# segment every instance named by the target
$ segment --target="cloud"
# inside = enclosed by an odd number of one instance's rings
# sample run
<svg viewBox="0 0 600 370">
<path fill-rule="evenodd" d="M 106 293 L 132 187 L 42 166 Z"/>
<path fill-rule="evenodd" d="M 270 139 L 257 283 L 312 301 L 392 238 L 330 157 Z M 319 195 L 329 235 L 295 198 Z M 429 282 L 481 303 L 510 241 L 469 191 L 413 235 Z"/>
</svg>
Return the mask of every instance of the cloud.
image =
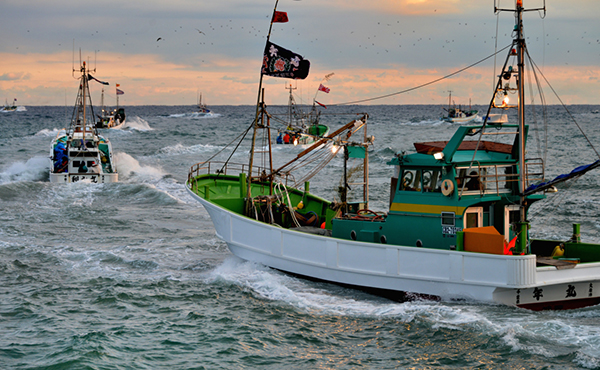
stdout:
<svg viewBox="0 0 600 370">
<path fill-rule="evenodd" d="M 10 73 L 5 73 L 1 75 L 0 76 L 0 81 L 13 81 L 24 80 L 28 80 L 32 77 L 30 73 L 20 72 L 8 72 Z"/>
</svg>

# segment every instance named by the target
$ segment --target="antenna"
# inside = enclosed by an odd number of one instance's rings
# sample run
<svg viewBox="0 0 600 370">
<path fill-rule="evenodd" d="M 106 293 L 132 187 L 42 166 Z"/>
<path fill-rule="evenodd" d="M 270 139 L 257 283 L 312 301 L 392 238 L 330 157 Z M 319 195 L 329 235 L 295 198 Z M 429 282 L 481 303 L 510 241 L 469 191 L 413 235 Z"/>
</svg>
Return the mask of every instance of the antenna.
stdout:
<svg viewBox="0 0 600 370">
<path fill-rule="evenodd" d="M 75 78 L 74 74 L 75 70 L 74 65 L 74 49 L 75 39 L 73 39 L 72 54 L 72 77 Z"/>
</svg>

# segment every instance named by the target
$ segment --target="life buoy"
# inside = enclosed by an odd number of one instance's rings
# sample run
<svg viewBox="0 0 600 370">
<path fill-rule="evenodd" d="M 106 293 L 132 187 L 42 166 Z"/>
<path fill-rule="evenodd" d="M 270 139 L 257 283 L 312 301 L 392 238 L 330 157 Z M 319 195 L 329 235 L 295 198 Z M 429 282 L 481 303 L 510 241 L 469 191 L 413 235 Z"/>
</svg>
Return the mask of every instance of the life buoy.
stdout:
<svg viewBox="0 0 600 370">
<path fill-rule="evenodd" d="M 454 184 L 451 179 L 447 179 L 443 181 L 441 185 L 441 190 L 443 195 L 448 196 L 452 194 L 454 190 Z"/>
</svg>

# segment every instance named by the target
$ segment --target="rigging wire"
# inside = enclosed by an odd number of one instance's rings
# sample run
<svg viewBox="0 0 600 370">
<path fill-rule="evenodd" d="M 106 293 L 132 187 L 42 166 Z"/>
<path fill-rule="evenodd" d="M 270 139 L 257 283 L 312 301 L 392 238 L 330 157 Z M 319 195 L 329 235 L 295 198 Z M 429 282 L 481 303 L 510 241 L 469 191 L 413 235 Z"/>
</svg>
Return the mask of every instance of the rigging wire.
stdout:
<svg viewBox="0 0 600 370">
<path fill-rule="evenodd" d="M 239 139 L 239 141 L 235 148 L 233 150 L 231 154 L 225 162 L 221 170 L 226 166 L 231 158 L 238 148 L 241 143 L 242 142 L 249 131 L 253 126 L 254 124 L 254 120 L 253 122 L 245 131 L 240 134 L 227 144 L 220 150 L 212 156 L 203 162 L 202 163 L 202 164 L 210 162 L 210 161 L 226 149 L 234 142 Z"/>
<path fill-rule="evenodd" d="M 492 71 L 493 76 L 492 77 L 492 87 L 493 89 L 496 82 L 496 68 L 497 68 L 496 64 L 497 58 L 496 59 L 497 53 L 498 41 L 499 21 L 500 12 L 497 12 L 496 27 L 495 43 L 494 48 L 495 53 L 494 54 L 494 67 Z M 491 92 L 495 94 L 495 90 Z"/>
<path fill-rule="evenodd" d="M 592 143 L 579 124 L 575 119 L 572 114 L 562 100 L 540 69 L 531 58 L 526 50 L 527 55 L 530 60 L 532 64 L 538 71 L 550 88 L 565 110 L 571 119 L 575 124 L 590 146 L 595 153 L 600 159 L 600 155 L 593 145 Z"/>
<path fill-rule="evenodd" d="M 420 85 L 407 89 L 401 91 L 380 96 L 371 98 L 342 103 L 332 104 L 328 105 L 335 106 L 348 105 L 360 103 L 377 100 L 413 91 L 452 77 L 469 69 L 489 59 L 497 54 L 502 52 L 512 46 L 511 44 L 476 62 L 456 71 L 444 76 Z"/>
</svg>

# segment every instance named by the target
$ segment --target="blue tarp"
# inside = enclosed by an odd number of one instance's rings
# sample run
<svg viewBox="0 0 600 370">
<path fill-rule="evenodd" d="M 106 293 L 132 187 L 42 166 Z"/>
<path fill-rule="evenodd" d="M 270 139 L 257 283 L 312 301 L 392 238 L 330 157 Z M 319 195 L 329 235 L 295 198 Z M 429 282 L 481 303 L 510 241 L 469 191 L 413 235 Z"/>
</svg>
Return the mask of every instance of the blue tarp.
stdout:
<svg viewBox="0 0 600 370">
<path fill-rule="evenodd" d="M 577 167 L 567 174 L 562 174 L 549 181 L 538 184 L 531 185 L 525 190 L 524 195 L 526 195 L 545 190 L 553 186 L 558 183 L 563 182 L 572 178 L 577 177 L 582 175 L 590 170 L 600 166 L 600 159 L 595 162 L 590 164 L 584 165 Z"/>
</svg>

